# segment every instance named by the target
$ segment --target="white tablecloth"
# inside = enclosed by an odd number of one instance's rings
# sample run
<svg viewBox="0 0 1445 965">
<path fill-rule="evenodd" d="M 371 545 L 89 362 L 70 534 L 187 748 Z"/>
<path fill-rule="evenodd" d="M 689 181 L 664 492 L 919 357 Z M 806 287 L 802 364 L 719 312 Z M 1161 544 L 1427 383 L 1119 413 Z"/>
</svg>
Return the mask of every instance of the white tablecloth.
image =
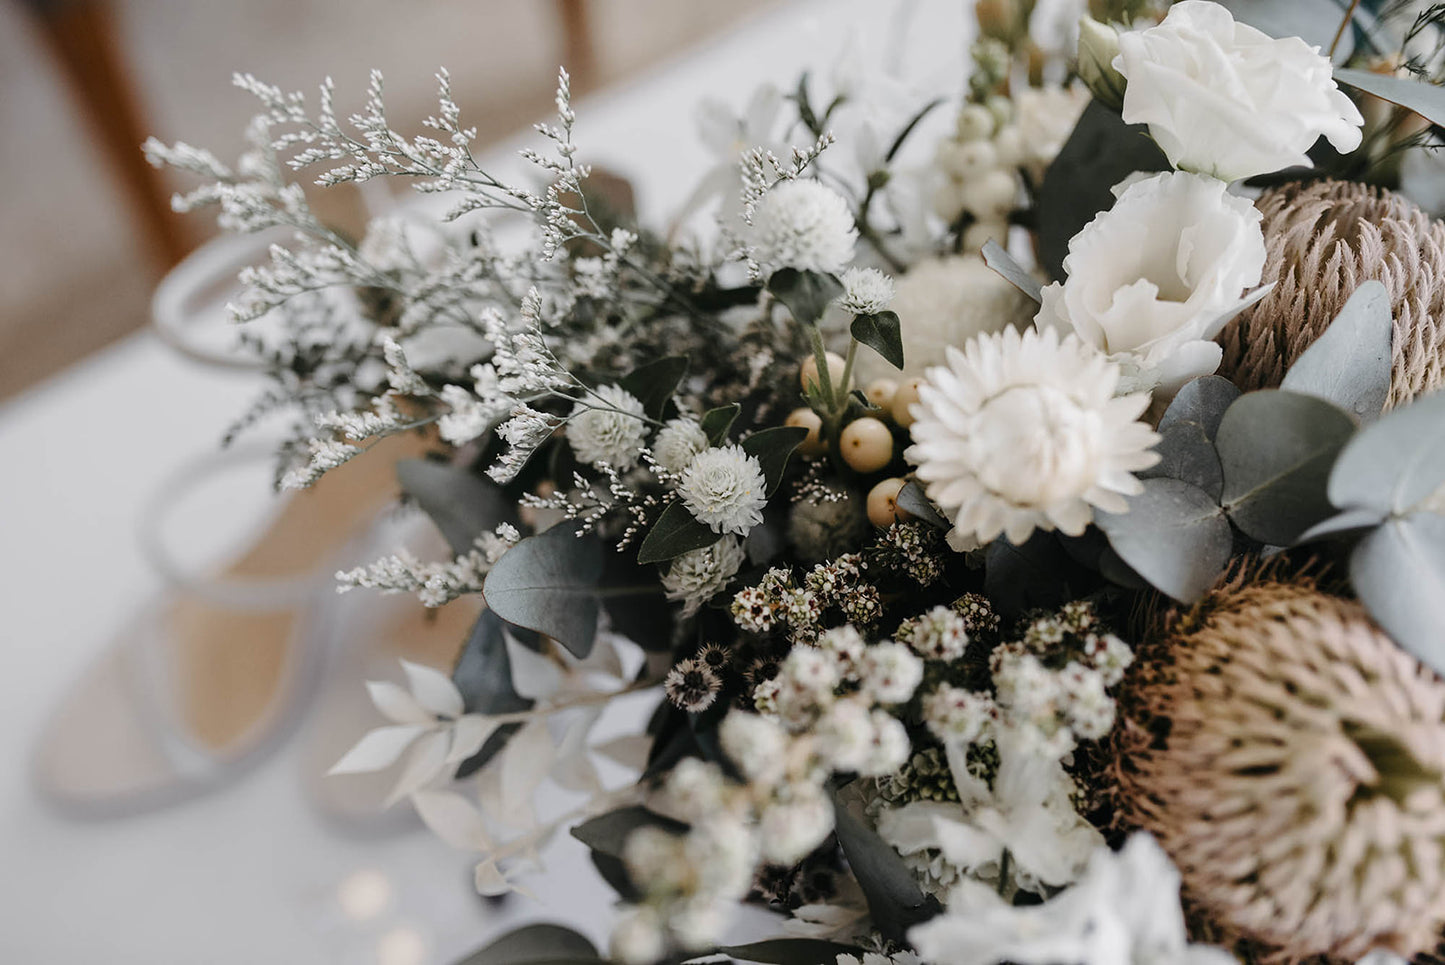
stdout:
<svg viewBox="0 0 1445 965">
<path fill-rule="evenodd" d="M 548 852 L 550 873 L 532 879 L 540 905 L 513 896 L 503 913 L 484 905 L 470 889 L 471 860 L 422 831 L 379 840 L 347 839 L 329 828 L 305 805 L 299 783 L 299 753 L 289 745 L 226 791 L 174 808 L 117 822 L 80 824 L 52 815 L 33 794 L 26 771 L 34 738 L 52 704 L 135 607 L 162 587 L 134 543 L 134 519 L 147 496 L 178 466 L 215 447 L 221 430 L 258 387 L 251 376 L 206 370 L 176 357 L 147 332 L 128 339 L 0 408 L 0 778 L 0 962 L 29 964 L 232 963 L 239 965 L 375 961 L 380 942 L 424 942 L 428 961 L 449 962 L 513 919 L 551 919 L 574 923 L 599 938 L 605 933 L 610 893 L 592 873 L 583 848 L 564 840 Z M 739 107 L 755 84 L 768 78 L 785 85 L 809 62 L 825 69 L 853 26 L 866 41 L 883 37 L 902 11 L 917 10 L 905 47 L 913 76 L 928 68 L 948 92 L 962 90 L 965 4 L 959 0 L 820 0 L 783 6 L 631 85 L 579 103 L 576 137 L 585 157 L 633 175 L 645 217 L 658 221 L 692 187 L 688 180 L 709 162 L 688 120 L 696 100 L 709 93 Z M 364 924 L 348 923 L 337 907 L 337 886 L 351 874 L 372 869 L 384 871 L 398 890 L 392 909 Z M 196 83 L 225 84 L 225 78 L 198 77 Z M 258 488 L 254 506 L 264 506 L 269 495 Z"/>
</svg>

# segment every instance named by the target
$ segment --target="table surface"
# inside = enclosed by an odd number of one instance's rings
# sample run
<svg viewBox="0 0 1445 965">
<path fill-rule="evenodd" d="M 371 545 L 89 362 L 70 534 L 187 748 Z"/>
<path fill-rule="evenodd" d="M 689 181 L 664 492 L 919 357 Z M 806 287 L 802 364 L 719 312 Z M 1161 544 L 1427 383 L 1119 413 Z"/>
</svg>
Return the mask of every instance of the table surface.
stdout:
<svg viewBox="0 0 1445 965">
<path fill-rule="evenodd" d="M 303 798 L 300 744 L 294 739 L 244 778 L 212 796 L 154 813 L 112 822 L 79 823 L 51 814 L 29 786 L 28 766 L 35 737 L 57 699 L 137 606 L 163 588 L 135 544 L 134 520 L 147 498 L 176 468 L 215 448 L 221 431 L 258 389 L 255 376 L 207 369 L 177 357 L 149 333 L 142 332 L 0 407 L 0 507 L 0 576 L 5 664 L 0 687 L 0 961 L 19 963 L 284 963 L 373 962 L 388 940 L 395 949 L 417 939 L 429 949 L 423 961 L 450 962 L 507 924 L 540 918 L 568 922 L 601 939 L 610 916 L 610 892 L 589 868 L 584 849 L 564 839 L 547 851 L 548 873 L 528 879 L 540 901 L 513 896 L 501 909 L 484 904 L 470 889 L 472 859 L 418 830 L 365 840 L 340 834 L 316 816 Z M 644 218 L 658 224 L 709 162 L 688 121 L 697 100 L 710 94 L 739 107 L 755 84 L 768 79 L 787 85 L 804 65 L 825 69 L 855 27 L 866 49 L 911 11 L 904 44 L 910 77 L 951 92 L 962 87 L 966 5 L 958 0 L 817 0 L 778 7 L 635 82 L 580 102 L 575 136 L 585 157 L 633 176 Z M 349 875 L 377 871 L 389 876 L 397 897 L 387 912 L 364 923 L 351 923 L 338 911 L 337 888 Z M 262 510 L 271 496 L 258 486 L 251 509 Z"/>
</svg>

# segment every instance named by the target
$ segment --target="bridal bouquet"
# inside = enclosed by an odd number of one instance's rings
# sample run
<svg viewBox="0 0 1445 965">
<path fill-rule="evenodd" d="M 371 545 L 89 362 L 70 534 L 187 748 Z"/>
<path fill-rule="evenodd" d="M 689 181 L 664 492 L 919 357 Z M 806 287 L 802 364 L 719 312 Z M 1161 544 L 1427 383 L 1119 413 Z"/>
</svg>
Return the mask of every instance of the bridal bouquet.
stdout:
<svg viewBox="0 0 1445 965">
<path fill-rule="evenodd" d="M 702 131 L 720 157 L 673 225 L 637 224 L 626 186 L 584 164 L 565 72 L 527 184 L 510 183 L 480 165 L 443 73 L 439 108 L 420 136 L 393 129 L 376 75 L 359 114 L 338 115 L 329 80 L 316 105 L 245 75 L 237 83 L 261 101 L 249 152 L 233 167 L 192 146 L 148 143 L 149 156 L 205 179 L 179 206 L 218 205 L 226 228 L 288 230 L 293 241 L 244 274 L 238 321 L 266 320 L 246 343 L 269 361 L 275 384 L 241 426 L 277 410 L 300 414 L 277 479 L 303 488 L 389 434 L 424 433 L 432 456 L 398 464 L 400 490 L 446 535 L 453 559 L 396 555 L 338 576 L 342 587 L 413 593 L 432 607 L 475 593 L 487 604 L 449 673 L 407 663 L 408 685 L 371 685 L 387 725 L 359 737 L 336 771 L 397 770 L 396 790 L 445 841 L 477 853 L 476 888 L 488 895 L 525 890 L 543 844 L 570 831 L 620 902 L 608 957 L 631 964 L 714 955 L 782 965 L 955 965 L 1340 960 L 1431 953 L 1445 923 L 1445 393 L 1445 228 L 1395 189 L 1426 176 L 1444 106 L 1441 7 L 1275 3 L 1269 25 L 1340 23 L 1332 51 L 1254 28 L 1209 0 L 1095 3 L 1071 47 L 1046 38 L 1029 0 L 978 0 L 978 36 L 955 91 L 917 92 L 867 65 L 754 93 L 742 118 L 708 102 Z M 427 201 L 346 238 L 310 210 L 300 175 L 321 186 L 406 177 Z M 561 926 L 532 926 L 499 939 L 474 960 L 499 965 L 598 961 L 589 939 Z M 775 938 L 726 944 L 740 902 L 774 911 Z M 645 700 L 652 716 L 621 738 L 595 738 L 594 724 Z"/>
</svg>

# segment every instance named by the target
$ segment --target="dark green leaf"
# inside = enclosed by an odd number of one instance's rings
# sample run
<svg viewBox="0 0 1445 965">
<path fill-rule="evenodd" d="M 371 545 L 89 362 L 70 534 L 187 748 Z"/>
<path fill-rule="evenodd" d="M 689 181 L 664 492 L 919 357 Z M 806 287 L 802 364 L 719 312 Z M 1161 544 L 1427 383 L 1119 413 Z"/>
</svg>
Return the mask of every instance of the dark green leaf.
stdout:
<svg viewBox="0 0 1445 965">
<path fill-rule="evenodd" d="M 1095 521 L 1123 562 L 1160 591 L 1181 602 L 1191 603 L 1200 598 L 1215 582 L 1229 560 L 1233 539 L 1232 529 L 1215 499 L 1198 487 L 1175 478 L 1154 478 L 1144 481 L 1144 492 L 1129 498 L 1129 511 L 1119 514 L 1096 512 Z"/>
<path fill-rule="evenodd" d="M 1175 396 L 1157 426 L 1161 432 L 1175 422 L 1186 421 L 1197 423 L 1203 428 L 1207 437 L 1213 442 L 1225 412 L 1240 395 L 1240 390 L 1229 380 L 1214 374 L 1194 379 L 1184 385 Z"/>
<path fill-rule="evenodd" d="M 1362 430 L 1343 449 L 1330 476 L 1328 491 L 1331 502 L 1338 508 L 1369 508 L 1377 511 L 1380 518 L 1406 513 L 1445 482 L 1445 392 L 1437 392 L 1391 411 L 1374 424 Z"/>
<path fill-rule="evenodd" d="M 607 565 L 603 543 L 594 533 L 578 537 L 570 522 L 563 522 L 540 534 L 523 540 L 502 555 L 485 580 L 483 594 L 490 609 L 505 621 L 553 637 L 577 657 L 586 657 L 594 645 L 599 612 L 604 600 L 661 593 L 656 581 L 621 583 Z"/>
<path fill-rule="evenodd" d="M 1304 531 L 1335 514 L 1326 493 L 1331 466 L 1357 426 L 1351 416 L 1330 403 L 1312 396 L 1278 390 L 1266 390 L 1244 394 L 1229 408 L 1221 422 L 1216 442 L 1224 474 L 1223 506 L 1232 521 L 1249 536 L 1263 543 L 1285 546 L 1292 545 Z"/>
<path fill-rule="evenodd" d="M 647 415 L 654 419 L 661 419 L 667 414 L 671 401 L 687 372 L 689 363 L 685 356 L 670 356 L 653 361 L 641 366 L 620 380 L 618 384 L 641 402 Z"/>
<path fill-rule="evenodd" d="M 861 954 L 857 947 L 818 939 L 804 938 L 784 938 L 761 941 L 739 946 L 725 946 L 718 948 L 719 952 L 737 960 L 762 963 L 766 965 L 835 965 L 838 955 L 847 954 L 857 956 Z"/>
<path fill-rule="evenodd" d="M 471 551 L 476 537 L 504 522 L 513 522 L 516 517 L 515 502 L 507 498 L 496 485 L 475 475 L 467 469 L 431 460 L 414 459 L 398 461 L 396 468 L 399 483 L 404 493 L 413 499 L 436 525 L 453 551 L 460 555 Z"/>
<path fill-rule="evenodd" d="M 904 943 L 908 929 L 936 915 L 941 909 L 936 899 L 923 893 L 914 874 L 890 845 L 840 806 L 835 806 L 837 838 L 850 867 L 864 894 L 874 926 L 887 940 Z"/>
<path fill-rule="evenodd" d="M 919 122 L 935 107 L 945 102 L 945 98 L 936 98 L 925 105 L 910 119 L 895 138 L 885 156 L 885 161 L 891 162 Z"/>
<path fill-rule="evenodd" d="M 1355 548 L 1350 559 L 1350 577 L 1356 593 L 1376 621 L 1402 647 L 1440 674 L 1445 674 L 1445 556 L 1445 516 L 1425 511 L 1389 520 L 1365 536 Z"/>
<path fill-rule="evenodd" d="M 1095 100 L 1086 107 L 1067 142 L 1046 172 L 1035 209 L 1039 218 L 1038 239 L 1040 264 L 1052 278 L 1061 279 L 1064 274 L 1062 266 L 1070 240 L 1099 213 L 1108 209 L 1115 203 L 1112 188 L 1132 173 L 1170 170 L 1169 162 L 1142 125 L 1127 126 L 1116 112 Z"/>
<path fill-rule="evenodd" d="M 1335 79 L 1339 82 L 1410 110 L 1436 125 L 1445 125 L 1445 88 L 1426 82 L 1403 78 L 1387 74 L 1378 74 L 1368 70 L 1348 68 L 1335 68 Z"/>
<path fill-rule="evenodd" d="M 904 357 L 900 321 L 896 313 L 888 311 L 874 314 L 855 315 L 850 327 L 850 331 L 854 339 L 878 352 L 883 358 L 900 371 L 904 365 Z"/>
<path fill-rule="evenodd" d="M 790 456 L 809 434 L 806 428 L 794 426 L 781 426 L 762 430 L 751 435 L 740 444 L 742 449 L 759 460 L 767 485 L 766 495 L 771 496 L 781 483 Z"/>
<path fill-rule="evenodd" d="M 633 882 L 622 859 L 595 851 L 590 851 L 589 857 L 598 873 L 623 901 L 636 902 L 642 899 L 642 893 Z"/>
<path fill-rule="evenodd" d="M 1379 419 L 1391 387 L 1393 322 L 1388 292 L 1380 281 L 1368 280 L 1359 285 L 1326 331 L 1295 360 L 1282 381 L 1281 388 L 1322 398 L 1353 414 L 1367 425 Z"/>
<path fill-rule="evenodd" d="M 1221 464 L 1214 446 L 1205 430 L 1199 423 L 1188 421 L 1175 421 L 1160 429 L 1161 441 L 1154 447 L 1161 457 L 1160 463 L 1136 474 L 1142 479 L 1165 478 L 1181 480 L 1201 489 L 1217 502 L 1221 495 L 1223 480 Z"/>
<path fill-rule="evenodd" d="M 896 505 L 916 518 L 937 528 L 948 529 L 950 524 L 947 519 L 941 515 L 924 493 L 922 486 L 915 480 L 909 480 L 899 492 L 896 498 Z"/>
<path fill-rule="evenodd" d="M 671 833 L 680 834 L 688 830 L 685 824 L 655 813 L 641 806 L 634 805 L 621 808 L 595 817 L 571 829 L 571 835 L 586 844 L 592 851 L 615 857 L 622 857 L 628 837 L 636 830 L 645 826 L 658 828 Z"/>
<path fill-rule="evenodd" d="M 503 935 L 476 952 L 461 960 L 457 965 L 553 965 L 564 962 L 584 962 L 601 960 L 597 950 L 587 938 L 568 928 L 556 924 L 539 923 L 524 926 Z"/>
<path fill-rule="evenodd" d="M 997 241 L 991 239 L 983 247 L 982 256 L 987 266 L 1036 302 L 1041 302 L 1042 285 L 1033 275 L 1016 262 Z"/>
<path fill-rule="evenodd" d="M 703 416 L 701 422 L 701 428 L 711 445 L 718 446 L 724 442 L 741 408 L 737 402 L 709 410 Z"/>
<path fill-rule="evenodd" d="M 483 611 L 474 625 L 452 671 L 452 679 L 463 698 L 465 711 L 469 713 L 494 714 L 519 712 L 531 708 L 533 701 L 517 694 L 514 689 L 509 657 L 505 641 L 506 625 L 489 609 Z M 463 762 L 457 772 L 457 777 L 466 777 L 477 770 L 498 753 L 517 729 L 518 725 L 504 725 L 491 735 L 475 755 Z"/>
<path fill-rule="evenodd" d="M 1028 609 L 1052 607 L 1066 602 L 1070 595 L 1065 566 L 1070 561 L 1051 533 L 1036 531 L 1019 547 L 1002 537 L 996 539 L 985 548 L 985 592 L 1003 617 L 1016 617 Z"/>
<path fill-rule="evenodd" d="M 639 549 L 637 560 L 641 565 L 665 562 L 688 552 L 710 546 L 721 538 L 721 534 L 715 532 L 706 525 L 696 520 L 679 499 L 668 506 L 649 530 Z"/>
<path fill-rule="evenodd" d="M 789 309 L 796 320 L 805 325 L 814 323 L 820 318 L 830 303 L 843 293 L 843 286 L 832 274 L 784 268 L 773 273 L 767 283 L 768 290 Z"/>
</svg>

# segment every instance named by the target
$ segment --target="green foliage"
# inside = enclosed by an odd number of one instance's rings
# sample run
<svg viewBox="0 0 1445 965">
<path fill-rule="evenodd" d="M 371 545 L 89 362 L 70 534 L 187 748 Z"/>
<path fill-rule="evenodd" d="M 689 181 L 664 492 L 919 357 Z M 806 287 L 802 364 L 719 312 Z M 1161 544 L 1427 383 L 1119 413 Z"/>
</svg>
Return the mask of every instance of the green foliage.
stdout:
<svg viewBox="0 0 1445 965">
<path fill-rule="evenodd" d="M 999 243 L 991 239 L 983 247 L 982 256 L 987 266 L 1036 302 L 1041 302 L 1042 287 L 1039 281 L 1013 258 Z"/>
<path fill-rule="evenodd" d="M 865 314 L 855 316 L 849 328 L 853 338 L 876 351 L 888 362 L 900 371 L 904 365 L 904 352 L 901 334 L 901 327 L 898 315 L 890 310 L 874 314 Z"/>
<path fill-rule="evenodd" d="M 923 893 L 914 874 L 890 845 L 840 806 L 835 806 L 837 838 L 849 865 L 864 894 L 873 923 L 886 940 L 904 943 L 908 929 L 938 914 L 941 909 L 936 899 Z"/>
<path fill-rule="evenodd" d="M 556 924 L 539 923 L 527 925 L 504 934 L 479 950 L 459 961 L 456 965 L 567 965 L 571 963 L 592 963 L 602 961 L 598 951 L 587 938 L 568 928 Z"/>
<path fill-rule="evenodd" d="M 1281 388 L 1322 398 L 1353 414 L 1366 424 L 1379 418 L 1391 387 L 1393 323 L 1387 290 L 1379 281 L 1369 280 L 1360 284 L 1325 332 L 1296 359 L 1282 381 Z"/>
<path fill-rule="evenodd" d="M 503 522 L 513 522 L 516 517 L 515 503 L 494 484 L 475 475 L 467 469 L 432 460 L 412 459 L 397 462 L 396 471 L 401 490 L 416 502 L 439 529 L 453 552 L 459 555 L 472 551 L 475 538 Z"/>
<path fill-rule="evenodd" d="M 1157 589 L 1180 602 L 1193 603 L 1212 586 L 1229 561 L 1234 532 L 1215 498 L 1197 486 L 1176 478 L 1157 477 L 1145 480 L 1143 493 L 1130 497 L 1128 511 L 1122 514 L 1096 513 L 1095 522 L 1108 538 L 1111 547 L 1132 570 Z M 1180 428 L 1193 424 L 1179 423 Z"/>
<path fill-rule="evenodd" d="M 674 412 L 672 398 L 686 374 L 689 366 L 688 358 L 681 356 L 669 356 L 644 364 L 620 380 L 618 384 L 641 402 L 647 415 L 654 419 L 664 419 Z"/>
<path fill-rule="evenodd" d="M 709 410 L 703 416 L 700 424 L 703 432 L 708 439 L 710 445 L 718 446 L 724 443 L 732 426 L 741 410 L 739 403 L 732 403 Z"/>
<path fill-rule="evenodd" d="M 810 325 L 816 322 L 832 302 L 844 292 L 840 281 L 831 274 L 784 268 L 773 273 L 767 283 L 767 289 L 786 307 L 800 324 Z"/>
</svg>

